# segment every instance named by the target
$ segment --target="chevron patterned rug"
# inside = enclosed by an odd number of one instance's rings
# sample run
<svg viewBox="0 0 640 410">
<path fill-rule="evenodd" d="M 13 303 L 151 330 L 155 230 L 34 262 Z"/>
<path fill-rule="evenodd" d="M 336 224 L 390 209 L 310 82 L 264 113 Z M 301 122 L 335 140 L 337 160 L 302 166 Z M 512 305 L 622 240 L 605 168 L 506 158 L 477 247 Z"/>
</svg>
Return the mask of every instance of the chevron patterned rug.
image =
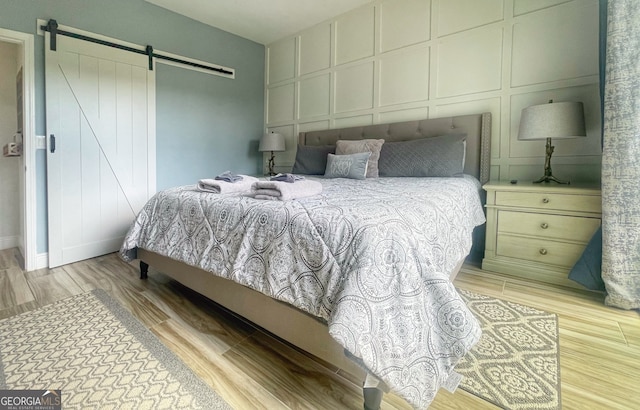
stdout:
<svg viewBox="0 0 640 410">
<path fill-rule="evenodd" d="M 84 409 L 98 408 L 163 409 L 230 409 L 228 405 L 150 332 L 127 311 L 100 289 L 54 303 L 42 308 L 5 319 L 0 321 L 0 390 L 37 390 L 50 391 L 61 390 L 62 407 Z"/>
<path fill-rule="evenodd" d="M 560 395 L 560 377 L 558 331 L 557 315 L 534 308 L 458 289 L 459 292 L 482 326 L 483 334 L 480 340 L 467 356 L 454 368 L 464 377 L 459 387 L 504 409 L 517 410 L 556 410 L 561 408 Z"/>
</svg>

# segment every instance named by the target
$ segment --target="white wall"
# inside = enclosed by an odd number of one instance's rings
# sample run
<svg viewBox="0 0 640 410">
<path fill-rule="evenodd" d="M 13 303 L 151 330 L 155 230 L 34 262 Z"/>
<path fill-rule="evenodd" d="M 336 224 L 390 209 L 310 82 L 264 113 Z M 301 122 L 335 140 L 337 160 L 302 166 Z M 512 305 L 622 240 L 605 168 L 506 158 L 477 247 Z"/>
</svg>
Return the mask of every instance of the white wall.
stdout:
<svg viewBox="0 0 640 410">
<path fill-rule="evenodd" d="M 0 249 L 5 249 L 21 245 L 20 238 L 21 221 L 20 216 L 19 173 L 18 175 L 20 159 L 15 157 L 8 157 L 0 156 Z M 18 55 L 18 46 L 12 43 L 0 42 L 0 148 L 9 142 L 13 142 L 13 137 L 17 130 L 16 74 L 18 69 L 17 61 Z"/>
<path fill-rule="evenodd" d="M 267 46 L 265 114 L 267 128 L 281 133 L 286 136 L 287 152 L 276 154 L 277 171 L 287 172 L 294 161 L 298 131 L 304 131 L 491 111 L 493 116 L 491 179 L 536 179 L 543 175 L 544 141 L 517 141 L 517 134 L 521 110 L 530 105 L 556 101 L 580 101 L 584 102 L 588 134 L 586 138 L 554 141 L 555 151 L 552 162 L 554 175 L 574 181 L 599 181 L 601 158 L 598 77 L 598 1 L 593 0 L 379 0 Z"/>
</svg>

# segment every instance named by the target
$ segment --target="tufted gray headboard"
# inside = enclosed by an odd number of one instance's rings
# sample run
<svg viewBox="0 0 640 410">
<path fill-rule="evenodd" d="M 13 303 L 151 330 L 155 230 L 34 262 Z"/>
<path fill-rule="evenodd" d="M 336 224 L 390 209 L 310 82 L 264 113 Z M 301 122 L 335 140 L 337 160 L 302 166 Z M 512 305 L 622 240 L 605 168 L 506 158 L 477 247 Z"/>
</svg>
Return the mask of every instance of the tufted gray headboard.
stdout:
<svg viewBox="0 0 640 410">
<path fill-rule="evenodd" d="M 467 134 L 465 165 L 465 173 L 476 176 L 484 185 L 489 179 L 491 128 L 491 113 L 486 113 L 478 114 L 446 117 L 391 123 L 336 129 L 303 132 L 299 132 L 299 143 L 305 145 L 333 145 L 338 139 L 347 140 L 368 139 L 366 138 L 383 139 L 390 141 L 401 141 L 447 135 Z"/>
</svg>

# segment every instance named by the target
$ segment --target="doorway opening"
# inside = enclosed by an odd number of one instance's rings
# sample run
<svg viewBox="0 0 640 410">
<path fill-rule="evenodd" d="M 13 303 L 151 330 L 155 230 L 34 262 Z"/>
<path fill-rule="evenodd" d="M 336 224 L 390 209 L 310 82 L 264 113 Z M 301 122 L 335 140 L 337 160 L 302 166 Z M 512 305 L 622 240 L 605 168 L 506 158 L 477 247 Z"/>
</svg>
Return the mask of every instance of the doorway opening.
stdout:
<svg viewBox="0 0 640 410">
<path fill-rule="evenodd" d="M 0 207 L 0 249 L 15 248 L 19 250 L 18 259 L 25 271 L 38 269 L 36 236 L 35 145 L 34 70 L 34 40 L 33 35 L 0 28 L 0 53 L 5 57 L 0 65 L 0 87 L 3 91 L 1 105 L 6 108 L 0 112 L 0 143 L 3 148 L 3 155 L 0 159 L 0 173 L 3 183 L 0 189 L 0 198 L 4 198 Z M 5 157 L 5 146 L 8 153 Z"/>
</svg>

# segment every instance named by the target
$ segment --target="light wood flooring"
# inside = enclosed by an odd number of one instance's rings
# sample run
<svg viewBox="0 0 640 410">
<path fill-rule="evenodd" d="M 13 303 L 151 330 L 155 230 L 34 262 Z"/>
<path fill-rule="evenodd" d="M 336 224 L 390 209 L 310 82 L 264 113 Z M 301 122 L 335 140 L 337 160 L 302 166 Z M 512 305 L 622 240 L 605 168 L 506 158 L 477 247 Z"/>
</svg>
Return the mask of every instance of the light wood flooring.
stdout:
<svg viewBox="0 0 640 410">
<path fill-rule="evenodd" d="M 151 268 L 148 281 L 139 281 L 137 265 L 123 263 L 115 253 L 53 269 L 44 269 L 25 273 L 18 266 L 15 249 L 0 251 L 0 319 L 28 311 L 67 297 L 97 288 L 106 290 L 152 331 L 235 409 L 362 409 L 361 388 L 347 375 L 281 342 Z M 455 281 L 456 287 L 558 313 L 560 332 L 562 399 L 563 409 L 640 409 L 640 314 L 636 311 L 624 311 L 604 306 L 602 294 L 548 286 L 483 271 L 475 266 L 465 266 Z M 441 389 L 431 409 L 492 409 L 496 407 L 458 388 L 454 395 Z M 382 409 L 410 409 L 406 402 L 394 395 L 386 394 Z"/>
</svg>

